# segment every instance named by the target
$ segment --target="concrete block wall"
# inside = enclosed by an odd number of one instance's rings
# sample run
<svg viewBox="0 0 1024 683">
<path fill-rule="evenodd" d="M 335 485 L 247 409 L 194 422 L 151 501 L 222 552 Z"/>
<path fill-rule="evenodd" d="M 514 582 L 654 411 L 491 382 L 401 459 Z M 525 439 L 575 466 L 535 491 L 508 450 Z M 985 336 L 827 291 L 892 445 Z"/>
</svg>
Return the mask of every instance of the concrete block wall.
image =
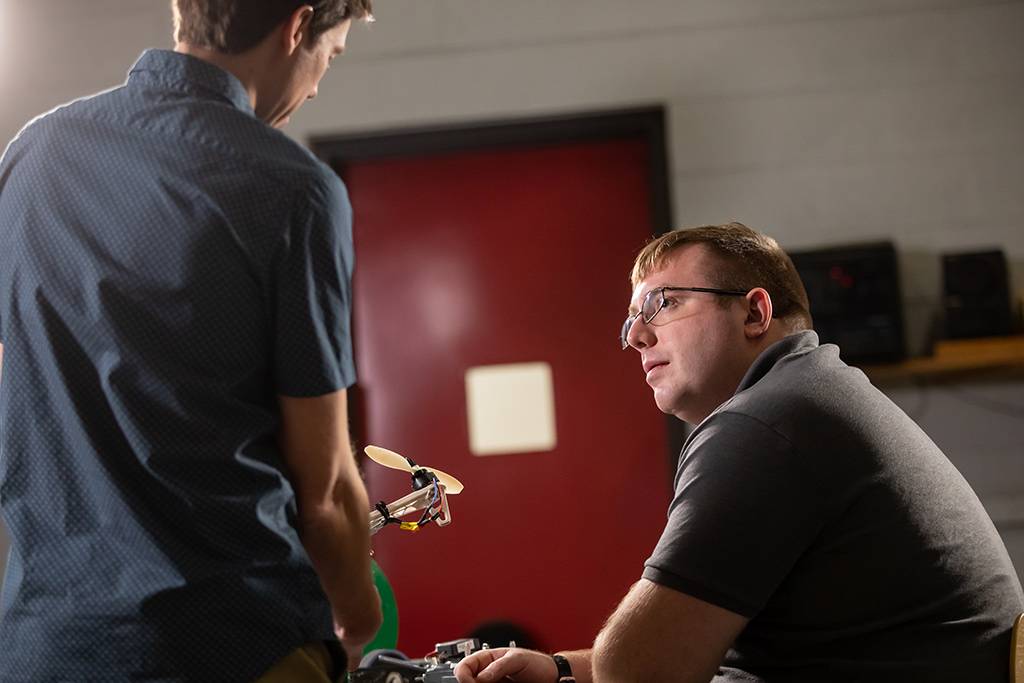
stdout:
<svg viewBox="0 0 1024 683">
<path fill-rule="evenodd" d="M 634 3 L 605 0 L 377 0 L 377 23 L 353 29 L 348 50 L 324 79 L 318 96 L 295 117 L 288 132 L 303 142 L 314 135 L 490 121 L 661 104 L 667 108 L 675 221 L 682 225 L 738 219 L 774 235 L 784 246 L 795 249 L 887 238 L 899 246 L 911 350 L 924 352 L 938 308 L 941 252 L 1001 247 L 1008 253 L 1013 291 L 1024 291 L 1024 1 L 1012 0 L 650 0 Z M 142 48 L 171 46 L 168 4 L 162 0 L 38 0 L 0 3 L 0 140 L 8 140 L 29 117 L 62 102 L 118 83 Z M 994 516 L 1022 575 L 1024 566 L 1024 382 L 1019 374 L 996 381 L 890 388 L 890 395 L 916 417 L 971 481 Z"/>
</svg>

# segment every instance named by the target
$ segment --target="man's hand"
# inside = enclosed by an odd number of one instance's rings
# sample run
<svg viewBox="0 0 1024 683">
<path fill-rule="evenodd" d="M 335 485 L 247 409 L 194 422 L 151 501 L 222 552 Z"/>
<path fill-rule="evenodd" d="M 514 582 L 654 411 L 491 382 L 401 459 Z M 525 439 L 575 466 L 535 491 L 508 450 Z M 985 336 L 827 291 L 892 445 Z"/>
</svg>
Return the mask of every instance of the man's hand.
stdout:
<svg viewBox="0 0 1024 683">
<path fill-rule="evenodd" d="M 354 638 L 351 630 L 346 630 L 345 626 L 340 623 L 335 617 L 335 634 L 339 640 L 347 656 L 347 667 L 349 671 L 356 670 L 362 658 L 364 648 L 372 638 L 362 637 Z M 375 616 L 381 614 L 381 599 L 378 591 L 373 587 L 371 604 L 365 609 Z M 378 618 L 378 630 L 380 622 Z"/>
<path fill-rule="evenodd" d="M 456 667 L 454 671 L 458 683 L 497 683 L 503 681 L 512 681 L 516 683 L 554 683 L 558 676 L 555 664 L 550 655 L 539 652 L 515 648 L 497 648 L 478 651 L 463 659 Z"/>
<path fill-rule="evenodd" d="M 348 643 L 342 640 L 341 644 L 346 656 L 346 667 L 348 671 L 355 671 L 359 666 L 363 656 L 364 644 L 354 645 Z"/>
</svg>

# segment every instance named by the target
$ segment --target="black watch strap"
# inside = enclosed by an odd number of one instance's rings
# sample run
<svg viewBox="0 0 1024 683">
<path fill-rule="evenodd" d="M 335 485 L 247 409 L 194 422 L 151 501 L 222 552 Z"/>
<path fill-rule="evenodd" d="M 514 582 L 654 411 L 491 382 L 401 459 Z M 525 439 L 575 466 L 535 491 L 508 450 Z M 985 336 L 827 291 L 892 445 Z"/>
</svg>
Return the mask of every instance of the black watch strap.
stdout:
<svg viewBox="0 0 1024 683">
<path fill-rule="evenodd" d="M 572 672 L 571 667 L 567 659 L 560 655 L 556 654 L 552 656 L 557 669 L 558 678 L 556 679 L 556 683 L 576 683 L 575 679 Z"/>
</svg>

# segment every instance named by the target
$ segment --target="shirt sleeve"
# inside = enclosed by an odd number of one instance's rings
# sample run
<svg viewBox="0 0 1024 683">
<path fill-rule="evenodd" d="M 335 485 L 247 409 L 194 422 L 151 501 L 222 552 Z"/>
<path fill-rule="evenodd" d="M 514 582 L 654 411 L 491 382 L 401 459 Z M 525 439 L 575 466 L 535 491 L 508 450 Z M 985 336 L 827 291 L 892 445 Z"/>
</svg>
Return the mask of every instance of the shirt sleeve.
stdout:
<svg viewBox="0 0 1024 683">
<path fill-rule="evenodd" d="M 324 177 L 313 184 L 307 195 L 300 196 L 295 203 L 283 240 L 276 254 L 273 269 L 274 275 L 273 316 L 274 372 L 277 394 L 303 398 L 324 395 L 352 385 L 356 379 L 351 336 L 351 281 L 354 257 L 352 239 L 352 211 L 344 185 L 333 172 L 325 172 Z"/>
<path fill-rule="evenodd" d="M 715 415 L 697 429 L 685 449 L 676 478 L 676 493 L 670 506 L 668 523 L 653 553 L 645 565 L 644 578 L 748 617 L 756 616 L 824 526 L 825 500 L 820 486 L 814 480 L 816 470 L 784 437 L 754 418 L 741 414 L 724 412 Z"/>
</svg>

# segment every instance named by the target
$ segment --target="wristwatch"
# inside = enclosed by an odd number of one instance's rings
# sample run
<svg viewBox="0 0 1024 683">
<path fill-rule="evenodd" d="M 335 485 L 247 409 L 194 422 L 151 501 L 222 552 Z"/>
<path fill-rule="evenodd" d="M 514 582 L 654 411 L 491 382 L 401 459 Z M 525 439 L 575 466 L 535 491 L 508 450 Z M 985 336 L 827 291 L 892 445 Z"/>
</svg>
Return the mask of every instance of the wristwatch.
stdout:
<svg viewBox="0 0 1024 683">
<path fill-rule="evenodd" d="M 577 683 L 573 675 L 570 664 L 566 658 L 556 654 L 551 656 L 556 666 L 558 678 L 556 679 L 556 683 Z"/>
</svg>

